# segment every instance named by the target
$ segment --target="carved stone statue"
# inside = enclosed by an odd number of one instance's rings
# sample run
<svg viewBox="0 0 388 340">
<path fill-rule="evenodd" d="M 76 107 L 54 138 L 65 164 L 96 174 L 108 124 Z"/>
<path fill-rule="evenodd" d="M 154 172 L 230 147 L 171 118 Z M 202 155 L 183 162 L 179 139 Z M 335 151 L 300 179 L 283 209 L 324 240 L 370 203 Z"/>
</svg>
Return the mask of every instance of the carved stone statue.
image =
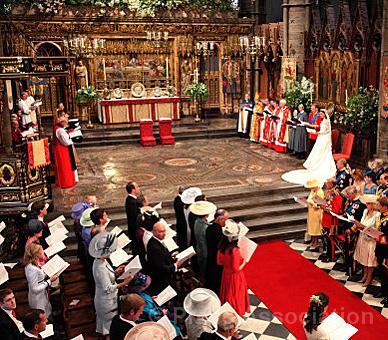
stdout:
<svg viewBox="0 0 388 340">
<path fill-rule="evenodd" d="M 181 65 L 181 94 L 184 95 L 184 93 L 187 87 L 191 84 L 192 76 L 193 71 L 191 61 L 187 59 L 185 59 Z"/>
<path fill-rule="evenodd" d="M 84 65 L 83 64 L 82 60 L 79 60 L 75 70 L 76 81 L 77 89 L 88 87 L 88 74 L 87 67 Z"/>
</svg>

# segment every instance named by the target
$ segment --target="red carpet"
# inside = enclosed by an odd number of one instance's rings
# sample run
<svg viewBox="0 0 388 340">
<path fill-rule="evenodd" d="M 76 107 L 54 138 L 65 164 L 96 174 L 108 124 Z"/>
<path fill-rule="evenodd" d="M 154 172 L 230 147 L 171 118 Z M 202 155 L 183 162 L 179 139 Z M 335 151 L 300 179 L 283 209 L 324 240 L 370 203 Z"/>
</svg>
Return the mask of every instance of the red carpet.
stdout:
<svg viewBox="0 0 388 340">
<path fill-rule="evenodd" d="M 274 241 L 258 245 L 259 246 L 244 270 L 249 287 L 256 295 L 289 330 L 297 339 L 305 339 L 302 320 L 307 310 L 310 296 L 316 292 L 324 292 L 329 295 L 330 299 L 328 314 L 334 311 L 359 330 L 351 339 L 383 339 L 388 333 L 388 320 L 330 276 L 281 241 Z"/>
</svg>

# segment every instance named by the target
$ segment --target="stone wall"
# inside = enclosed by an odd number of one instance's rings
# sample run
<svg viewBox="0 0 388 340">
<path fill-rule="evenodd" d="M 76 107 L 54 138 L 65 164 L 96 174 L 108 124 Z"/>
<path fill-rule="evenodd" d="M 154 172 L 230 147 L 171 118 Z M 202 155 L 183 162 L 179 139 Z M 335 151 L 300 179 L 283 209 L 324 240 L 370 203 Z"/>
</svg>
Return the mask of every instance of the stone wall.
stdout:
<svg viewBox="0 0 388 340">
<path fill-rule="evenodd" d="M 285 55 L 298 57 L 298 74 L 304 74 L 304 62 L 305 48 L 304 43 L 305 31 L 307 31 L 309 27 L 310 7 L 310 0 L 283 0 L 283 15 L 284 31 L 283 50 Z"/>
</svg>

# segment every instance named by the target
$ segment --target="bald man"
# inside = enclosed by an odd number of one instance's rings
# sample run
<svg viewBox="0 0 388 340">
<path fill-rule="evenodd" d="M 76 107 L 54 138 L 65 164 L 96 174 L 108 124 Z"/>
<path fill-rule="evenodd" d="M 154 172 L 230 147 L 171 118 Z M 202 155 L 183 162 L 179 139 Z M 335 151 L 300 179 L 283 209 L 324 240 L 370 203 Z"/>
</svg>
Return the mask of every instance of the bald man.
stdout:
<svg viewBox="0 0 388 340">
<path fill-rule="evenodd" d="M 181 262 L 175 262 L 171 255 L 163 243 L 166 235 L 166 226 L 161 222 L 156 222 L 153 227 L 153 237 L 149 241 L 147 245 L 147 262 L 152 282 L 149 290 L 155 296 L 168 286 L 174 284 L 174 274 L 182 264 Z"/>
</svg>

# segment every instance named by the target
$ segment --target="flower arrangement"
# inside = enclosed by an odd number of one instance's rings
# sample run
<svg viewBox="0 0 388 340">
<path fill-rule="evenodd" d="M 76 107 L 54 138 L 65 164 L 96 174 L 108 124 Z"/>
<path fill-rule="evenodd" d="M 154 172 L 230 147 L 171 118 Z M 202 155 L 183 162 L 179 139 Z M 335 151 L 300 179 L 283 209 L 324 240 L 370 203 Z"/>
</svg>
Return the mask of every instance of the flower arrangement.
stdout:
<svg viewBox="0 0 388 340">
<path fill-rule="evenodd" d="M 49 15 L 53 15 L 58 14 L 64 5 L 65 4 L 65 0 L 51 0 L 41 1 L 37 0 L 39 1 L 35 1 L 32 3 L 41 13 Z"/>
<path fill-rule="evenodd" d="M 191 99 L 191 100 L 200 102 L 206 100 L 208 96 L 208 89 L 205 83 L 199 82 L 191 84 L 186 88 L 185 93 L 185 95 L 188 95 Z"/>
<path fill-rule="evenodd" d="M 284 95 L 285 100 L 286 98 L 287 103 L 292 109 L 296 109 L 299 104 L 303 104 L 305 108 L 305 112 L 309 110 L 311 106 L 315 88 L 315 83 L 310 79 L 305 78 L 307 77 L 302 77 L 301 81 L 296 81 L 292 83 L 288 91 Z"/>
<path fill-rule="evenodd" d="M 371 86 L 369 88 L 359 87 L 358 91 L 349 98 L 347 105 L 347 111 L 344 113 L 337 113 L 334 122 L 345 126 L 354 133 L 359 133 L 366 132 L 370 133 L 376 131 L 377 119 L 378 115 L 379 95 L 378 90 Z"/>
<path fill-rule="evenodd" d="M 82 88 L 77 91 L 76 96 L 76 100 L 77 104 L 88 104 L 101 99 L 101 97 L 97 90 L 93 87 L 85 87 L 87 88 Z"/>
</svg>

